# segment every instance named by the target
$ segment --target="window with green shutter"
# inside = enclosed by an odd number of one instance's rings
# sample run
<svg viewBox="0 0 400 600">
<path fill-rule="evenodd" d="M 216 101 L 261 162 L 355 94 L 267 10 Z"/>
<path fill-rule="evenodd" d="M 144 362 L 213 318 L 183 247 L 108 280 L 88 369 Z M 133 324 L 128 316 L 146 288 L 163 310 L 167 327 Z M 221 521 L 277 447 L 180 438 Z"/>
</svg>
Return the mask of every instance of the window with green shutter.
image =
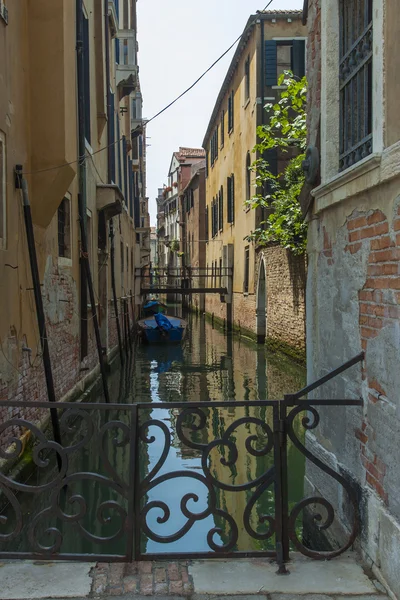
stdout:
<svg viewBox="0 0 400 600">
<path fill-rule="evenodd" d="M 286 71 L 292 71 L 294 76 L 300 79 L 305 75 L 305 39 L 294 40 L 266 40 L 265 45 L 265 85 L 270 87 L 278 84 L 279 77 Z"/>
<path fill-rule="evenodd" d="M 234 92 L 232 91 L 229 97 L 228 102 L 228 133 L 232 133 L 234 126 Z"/>
<path fill-rule="evenodd" d="M 235 193 L 234 184 L 234 174 L 227 178 L 227 222 L 233 224 L 235 215 L 234 197 Z"/>
</svg>

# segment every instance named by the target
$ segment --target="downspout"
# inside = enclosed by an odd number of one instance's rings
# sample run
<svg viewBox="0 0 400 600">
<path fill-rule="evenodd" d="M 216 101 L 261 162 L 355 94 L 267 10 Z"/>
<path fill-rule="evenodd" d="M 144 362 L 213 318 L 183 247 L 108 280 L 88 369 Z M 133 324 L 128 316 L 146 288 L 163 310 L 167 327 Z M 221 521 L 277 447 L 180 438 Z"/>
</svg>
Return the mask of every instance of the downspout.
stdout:
<svg viewBox="0 0 400 600">
<path fill-rule="evenodd" d="M 109 403 L 109 393 L 99 326 L 97 315 L 97 306 L 95 300 L 87 247 L 87 207 L 85 131 L 85 111 L 84 104 L 85 100 L 84 91 L 84 59 L 83 36 L 83 0 L 76 0 L 76 31 L 77 73 L 78 115 L 78 132 L 79 178 L 78 211 L 81 236 L 80 237 L 80 278 L 81 318 L 81 360 L 88 355 L 88 288 L 89 290 L 93 323 L 95 333 L 97 349 L 105 399 Z"/>
<path fill-rule="evenodd" d="M 105 32 L 105 50 L 106 72 L 106 90 L 107 112 L 107 139 L 110 140 L 112 132 L 111 125 L 112 121 L 111 108 L 111 96 L 110 59 L 110 51 L 109 28 L 108 5 L 108 0 L 104 0 Z M 108 149 L 107 153 L 108 157 L 108 183 L 111 183 L 111 175 L 110 173 L 112 157 L 112 153 L 116 149 L 108 144 Z"/>
<path fill-rule="evenodd" d="M 78 207 L 79 213 L 79 218 L 86 232 L 87 222 L 86 180 L 85 143 L 85 121 L 84 98 L 84 60 L 83 37 L 83 0 L 76 0 L 76 41 L 77 63 L 77 84 L 78 106 L 78 149 L 79 163 L 78 167 L 79 187 L 79 193 L 81 200 Z M 87 281 L 85 268 L 80 258 L 80 309 L 81 321 L 80 325 L 81 335 L 81 361 L 88 355 L 88 315 L 87 306 L 88 302 L 87 293 Z"/>
</svg>

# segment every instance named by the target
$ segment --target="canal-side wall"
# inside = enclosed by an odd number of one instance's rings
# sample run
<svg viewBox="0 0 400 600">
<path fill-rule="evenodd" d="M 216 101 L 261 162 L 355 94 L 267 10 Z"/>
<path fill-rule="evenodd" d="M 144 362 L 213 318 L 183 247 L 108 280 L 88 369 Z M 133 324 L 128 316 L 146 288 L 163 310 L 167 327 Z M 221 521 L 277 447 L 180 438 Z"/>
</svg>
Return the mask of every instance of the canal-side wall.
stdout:
<svg viewBox="0 0 400 600">
<path fill-rule="evenodd" d="M 235 290 L 233 294 L 232 311 L 233 327 L 240 330 L 244 330 L 252 337 L 257 338 L 257 312 L 260 301 L 259 276 L 262 261 L 265 269 L 266 292 L 263 304 L 266 317 L 266 343 L 273 350 L 279 350 L 300 361 L 305 361 L 306 342 L 305 331 L 305 290 L 307 273 L 305 256 L 295 256 L 290 252 L 278 246 L 260 249 L 256 252 L 256 259 L 254 267 L 254 284 L 247 294 Z M 206 299 L 206 313 L 217 318 L 222 322 L 227 319 L 227 304 L 222 303 L 218 294 L 207 294 Z"/>
</svg>

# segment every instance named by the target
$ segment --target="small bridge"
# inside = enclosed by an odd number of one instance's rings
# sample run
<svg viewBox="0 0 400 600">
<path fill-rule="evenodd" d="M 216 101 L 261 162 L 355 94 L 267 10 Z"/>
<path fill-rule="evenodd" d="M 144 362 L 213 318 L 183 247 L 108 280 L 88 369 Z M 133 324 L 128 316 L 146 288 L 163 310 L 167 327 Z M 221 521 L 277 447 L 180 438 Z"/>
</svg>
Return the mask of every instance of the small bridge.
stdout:
<svg viewBox="0 0 400 600">
<path fill-rule="evenodd" d="M 203 294 L 215 293 L 221 296 L 225 296 L 224 301 L 230 304 L 232 291 L 233 269 L 230 267 L 189 267 L 141 268 L 135 270 L 135 281 L 140 283 L 140 296 L 151 294 L 178 294 L 182 295 Z"/>
</svg>

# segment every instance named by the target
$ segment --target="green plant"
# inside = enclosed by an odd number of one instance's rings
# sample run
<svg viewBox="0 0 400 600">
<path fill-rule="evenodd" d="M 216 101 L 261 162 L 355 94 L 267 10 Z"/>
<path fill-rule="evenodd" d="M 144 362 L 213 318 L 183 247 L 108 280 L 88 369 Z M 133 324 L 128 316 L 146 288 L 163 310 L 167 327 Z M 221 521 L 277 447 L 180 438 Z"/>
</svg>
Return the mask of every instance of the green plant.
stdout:
<svg viewBox="0 0 400 600">
<path fill-rule="evenodd" d="M 174 239 L 175 240 L 172 240 L 170 244 L 170 248 L 171 252 L 178 252 L 180 248 L 180 245 L 178 240 Z"/>
<path fill-rule="evenodd" d="M 299 81 L 287 70 L 279 79 L 278 83 L 285 86 L 280 95 L 280 99 L 275 105 L 267 104 L 265 108 L 269 116 L 269 122 L 256 130 L 260 141 L 253 150 L 261 157 L 254 162 L 251 168 L 256 174 L 257 194 L 247 202 L 254 208 L 260 207 L 268 210 L 268 215 L 259 228 L 244 239 L 263 245 L 274 242 L 296 254 L 302 254 L 306 251 L 307 226 L 303 221 L 299 198 L 305 179 L 302 164 L 304 159 L 307 140 L 306 115 L 307 82 L 305 77 Z M 269 162 L 264 158 L 268 150 L 277 149 L 280 155 L 297 152 L 295 156 L 289 159 L 283 172 L 273 175 Z"/>
</svg>

